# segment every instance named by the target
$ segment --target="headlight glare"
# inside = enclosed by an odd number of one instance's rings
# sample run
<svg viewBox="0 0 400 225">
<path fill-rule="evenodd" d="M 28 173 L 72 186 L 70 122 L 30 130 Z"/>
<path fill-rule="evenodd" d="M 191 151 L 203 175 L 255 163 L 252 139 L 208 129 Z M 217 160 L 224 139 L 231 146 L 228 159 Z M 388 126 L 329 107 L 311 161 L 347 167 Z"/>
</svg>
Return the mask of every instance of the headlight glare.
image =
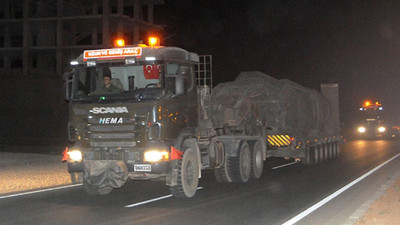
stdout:
<svg viewBox="0 0 400 225">
<path fill-rule="evenodd" d="M 144 161 L 151 162 L 156 162 L 164 160 L 168 160 L 169 158 L 169 151 L 151 150 L 144 153 Z"/>
<path fill-rule="evenodd" d="M 358 132 L 361 133 L 365 133 L 366 129 L 367 128 L 360 126 L 362 127 L 358 127 Z"/>
<path fill-rule="evenodd" d="M 382 126 L 378 128 L 378 131 L 381 132 L 381 133 L 386 131 L 386 128 Z"/>
<path fill-rule="evenodd" d="M 70 150 L 72 151 L 68 151 L 69 161 L 75 162 L 79 162 L 82 161 L 82 152 L 79 150 Z"/>
</svg>

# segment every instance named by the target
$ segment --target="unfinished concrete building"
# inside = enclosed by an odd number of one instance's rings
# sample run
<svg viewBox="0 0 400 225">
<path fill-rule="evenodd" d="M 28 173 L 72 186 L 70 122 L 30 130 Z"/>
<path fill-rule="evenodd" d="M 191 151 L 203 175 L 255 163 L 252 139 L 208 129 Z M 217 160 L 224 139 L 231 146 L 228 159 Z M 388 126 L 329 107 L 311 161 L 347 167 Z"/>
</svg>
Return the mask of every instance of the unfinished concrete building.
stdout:
<svg viewBox="0 0 400 225">
<path fill-rule="evenodd" d="M 154 24 L 154 13 L 157 6 L 163 4 L 163 0 L 2 0 L 0 8 L 0 79 L 0 113 L 3 117 L 0 121 L 0 140 L 3 144 L 8 142 L 13 143 L 42 144 L 54 139 L 59 143 L 66 140 L 68 104 L 64 103 L 64 98 L 62 74 L 70 68 L 69 62 L 74 59 L 86 49 L 107 48 L 112 46 L 113 39 L 117 37 L 124 37 L 128 46 L 146 38 L 147 33 L 162 32 L 162 26 Z"/>
<path fill-rule="evenodd" d="M 162 30 L 162 26 L 154 24 L 154 7 L 163 4 L 163 0 L 32 0 L 2 0 L 2 6 L 0 10 L 0 77 L 19 76 L 61 77 L 62 73 L 68 68 L 69 61 L 79 55 L 85 49 L 90 49 L 111 47 L 113 39 L 117 37 L 124 37 L 128 45 L 139 42 L 148 32 L 157 32 Z"/>
</svg>

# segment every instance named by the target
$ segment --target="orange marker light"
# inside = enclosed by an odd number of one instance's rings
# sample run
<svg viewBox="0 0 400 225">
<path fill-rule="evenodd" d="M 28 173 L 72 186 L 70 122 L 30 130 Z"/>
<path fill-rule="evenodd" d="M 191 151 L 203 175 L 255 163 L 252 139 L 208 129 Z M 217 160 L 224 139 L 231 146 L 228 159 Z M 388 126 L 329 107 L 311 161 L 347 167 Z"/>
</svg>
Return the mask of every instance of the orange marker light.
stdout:
<svg viewBox="0 0 400 225">
<path fill-rule="evenodd" d="M 125 46 L 125 42 L 124 39 L 116 39 L 114 42 L 114 46 L 117 47 L 124 47 Z"/>
<path fill-rule="evenodd" d="M 149 46 L 153 47 L 156 46 L 160 46 L 160 39 L 157 37 L 152 36 L 148 38 L 148 40 Z"/>
<path fill-rule="evenodd" d="M 370 106 L 372 104 L 368 101 L 366 101 L 365 104 L 365 106 Z"/>
</svg>

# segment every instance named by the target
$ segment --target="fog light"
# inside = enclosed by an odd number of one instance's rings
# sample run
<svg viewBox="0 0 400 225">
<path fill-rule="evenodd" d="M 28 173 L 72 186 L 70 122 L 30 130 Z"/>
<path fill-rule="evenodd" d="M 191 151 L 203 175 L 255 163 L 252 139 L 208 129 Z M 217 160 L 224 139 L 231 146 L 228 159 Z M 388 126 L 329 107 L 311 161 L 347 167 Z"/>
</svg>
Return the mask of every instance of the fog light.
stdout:
<svg viewBox="0 0 400 225">
<path fill-rule="evenodd" d="M 80 150 L 70 150 L 72 151 L 68 151 L 69 161 L 74 162 L 78 162 L 82 161 L 82 154 Z"/>
<path fill-rule="evenodd" d="M 144 153 L 144 161 L 151 162 L 157 162 L 163 160 L 168 160 L 169 158 L 169 152 L 165 151 L 152 150 Z"/>
</svg>

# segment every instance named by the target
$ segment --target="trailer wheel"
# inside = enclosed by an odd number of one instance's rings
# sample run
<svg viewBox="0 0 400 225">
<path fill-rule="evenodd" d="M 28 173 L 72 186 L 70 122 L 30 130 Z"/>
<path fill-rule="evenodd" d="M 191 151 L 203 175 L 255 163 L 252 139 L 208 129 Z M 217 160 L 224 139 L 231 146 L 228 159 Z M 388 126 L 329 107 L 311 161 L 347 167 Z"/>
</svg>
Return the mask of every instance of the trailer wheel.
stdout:
<svg viewBox="0 0 400 225">
<path fill-rule="evenodd" d="M 334 160 L 335 156 L 336 142 L 330 142 L 329 145 L 329 156 L 328 160 L 330 161 Z"/>
<path fill-rule="evenodd" d="M 170 190 L 172 194 L 176 197 L 181 198 L 189 198 L 194 196 L 196 192 L 198 187 L 199 177 L 199 167 L 197 155 L 191 148 L 187 148 L 184 152 L 182 159 L 178 163 L 178 170 L 177 185 L 173 186 L 170 186 Z"/>
<path fill-rule="evenodd" d="M 323 155 L 321 163 L 322 162 L 327 162 L 329 159 L 329 143 L 324 143 L 322 146 L 323 151 Z"/>
<path fill-rule="evenodd" d="M 242 143 L 238 152 L 238 156 L 236 157 L 229 157 L 230 162 L 228 162 L 229 168 L 230 166 L 232 177 L 232 181 L 237 182 L 241 182 L 246 183 L 249 179 L 251 175 L 251 153 L 249 147 L 249 145 L 245 142 L 243 143 Z"/>
<path fill-rule="evenodd" d="M 331 143 L 327 142 L 329 143 L 325 143 L 325 147 L 326 151 L 325 149 L 326 154 L 325 157 L 325 161 L 330 161 L 331 157 Z"/>
<path fill-rule="evenodd" d="M 320 162 L 322 150 L 321 152 L 321 146 L 319 145 L 317 145 L 313 147 L 312 150 L 312 160 L 313 164 L 319 164 Z"/>
<path fill-rule="evenodd" d="M 301 158 L 300 163 L 304 165 L 310 165 L 314 164 L 313 157 L 315 147 L 313 147 L 307 146 L 305 149 L 305 157 L 303 158 Z"/>
<path fill-rule="evenodd" d="M 258 179 L 261 177 L 263 170 L 264 163 L 263 156 L 263 150 L 262 145 L 260 141 L 257 141 L 254 145 L 252 150 L 251 153 L 251 177 L 257 179 Z"/>
<path fill-rule="evenodd" d="M 85 191 L 90 195 L 105 195 L 110 193 L 114 189 L 111 187 L 103 187 L 101 188 L 96 185 L 93 185 L 89 183 L 86 179 L 83 179 L 83 186 Z"/>
<path fill-rule="evenodd" d="M 223 165 L 222 164 L 219 168 L 215 168 L 214 170 L 214 174 L 217 181 L 222 183 L 231 182 L 232 182 L 232 179 L 229 173 L 229 164 L 228 166 L 229 161 L 228 157 L 225 153 L 225 159 Z"/>
<path fill-rule="evenodd" d="M 334 145 L 333 150 L 333 159 L 337 159 L 337 158 L 339 154 L 339 147 L 340 145 L 338 141 L 334 141 L 336 142 L 333 142 L 333 147 Z"/>
</svg>

